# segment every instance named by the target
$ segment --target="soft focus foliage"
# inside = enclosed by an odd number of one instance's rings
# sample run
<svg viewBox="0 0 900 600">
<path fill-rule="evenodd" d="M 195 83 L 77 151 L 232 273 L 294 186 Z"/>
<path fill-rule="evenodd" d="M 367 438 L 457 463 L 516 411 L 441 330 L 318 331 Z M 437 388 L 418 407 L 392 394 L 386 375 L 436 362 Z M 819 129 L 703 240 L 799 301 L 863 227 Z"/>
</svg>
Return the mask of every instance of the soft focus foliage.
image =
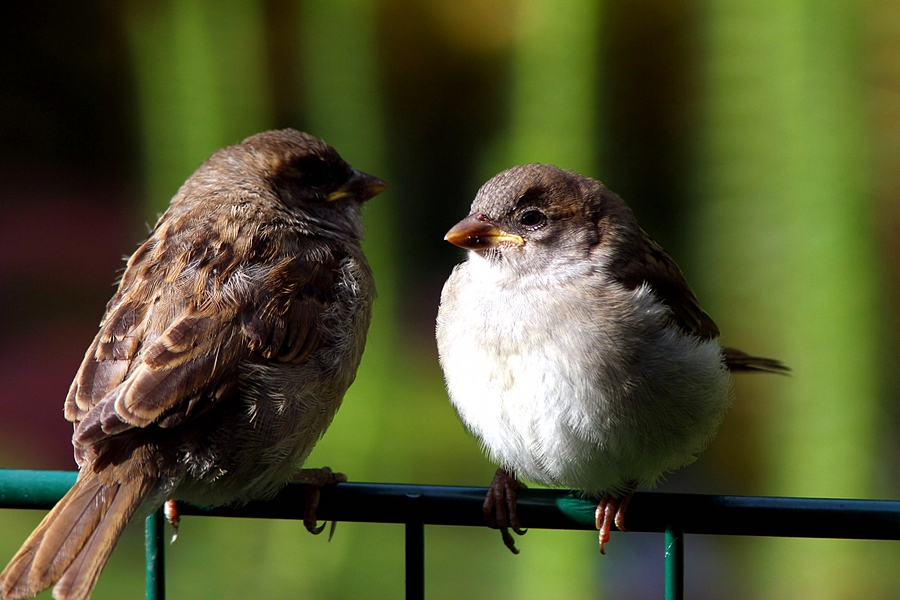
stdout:
<svg viewBox="0 0 900 600">
<path fill-rule="evenodd" d="M 355 166 L 386 179 L 391 187 L 366 208 L 367 248 L 380 291 L 364 363 L 340 413 L 310 459 L 310 466 L 328 465 L 358 481 L 488 485 L 494 469 L 458 422 L 446 398 L 432 338 L 440 286 L 461 255 L 440 238 L 464 214 L 480 183 L 502 168 L 529 161 L 551 162 L 600 178 L 632 204 L 643 226 L 675 256 L 730 345 L 782 359 L 794 368 L 794 377 L 745 377 L 736 381 L 736 402 L 717 439 L 697 463 L 660 485 L 665 491 L 841 497 L 897 497 L 900 374 L 900 5 L 895 1 L 805 3 L 798 0 L 266 0 L 131 0 L 120 3 L 14 3 L 5 20 L 0 57 L 0 207 L 0 467 L 71 469 L 69 430 L 60 413 L 66 390 L 100 317 L 120 258 L 131 251 L 180 184 L 211 151 L 264 129 L 291 126 L 323 137 Z M 330 545 L 293 522 L 185 518 L 177 543 L 167 549 L 168 591 L 172 598 L 397 598 L 403 590 L 403 527 L 341 522 Z M 608 556 L 600 557 L 591 533 L 532 531 L 518 541 L 523 554 L 513 557 L 489 529 L 426 528 L 426 577 L 428 598 L 657 598 L 662 596 L 662 538 L 644 534 L 613 534 Z M 693 598 L 888 598 L 900 594 L 896 543 L 687 537 L 687 595 Z M 138 597 L 144 585 L 140 527 L 130 529 L 97 586 L 94 598 Z M 0 561 L 5 563 L 41 516 L 35 512 L 3 511 L 0 515 Z"/>
</svg>

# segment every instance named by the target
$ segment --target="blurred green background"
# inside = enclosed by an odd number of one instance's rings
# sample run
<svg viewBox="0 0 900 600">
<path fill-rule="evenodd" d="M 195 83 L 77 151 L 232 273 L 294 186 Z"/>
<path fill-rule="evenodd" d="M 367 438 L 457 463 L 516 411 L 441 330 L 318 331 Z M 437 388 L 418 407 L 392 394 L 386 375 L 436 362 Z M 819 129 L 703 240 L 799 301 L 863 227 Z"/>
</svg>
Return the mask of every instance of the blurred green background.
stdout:
<svg viewBox="0 0 900 600">
<path fill-rule="evenodd" d="M 441 237 L 463 215 L 480 184 L 502 168 L 528 161 L 551 162 L 599 178 L 631 204 L 644 227 L 675 256 L 729 345 L 786 361 L 794 376 L 738 378 L 735 404 L 717 438 L 698 462 L 659 485 L 664 491 L 895 499 L 900 493 L 900 303 L 900 3 L 890 0 L 808 2 L 797 0 L 233 0 L 137 0 L 129 2 L 10 2 L 0 29 L 0 467 L 72 469 L 70 427 L 62 418 L 63 399 L 113 288 L 114 276 L 183 180 L 213 151 L 264 129 L 291 126 L 323 137 L 354 166 L 388 180 L 390 188 L 366 207 L 367 250 L 381 292 L 360 375 L 308 465 L 328 465 L 358 481 L 488 485 L 494 469 L 462 428 L 446 400 L 433 341 L 433 324 L 441 285 L 461 255 Z M 294 522 L 186 518 L 177 543 L 166 550 L 170 598 L 398 598 L 403 590 L 402 526 L 341 523 L 331 544 Z M 513 557 L 488 529 L 430 527 L 425 531 L 428 598 L 660 598 L 663 590 L 662 536 L 617 533 L 603 558 L 591 533 L 530 531 Z M 898 548 L 894 543 L 687 537 L 687 598 L 899 598 Z M 97 586 L 94 598 L 140 598 L 144 584 L 140 527 L 130 528 Z M 0 563 L 6 562 L 42 515 L 36 511 L 0 511 Z"/>
</svg>

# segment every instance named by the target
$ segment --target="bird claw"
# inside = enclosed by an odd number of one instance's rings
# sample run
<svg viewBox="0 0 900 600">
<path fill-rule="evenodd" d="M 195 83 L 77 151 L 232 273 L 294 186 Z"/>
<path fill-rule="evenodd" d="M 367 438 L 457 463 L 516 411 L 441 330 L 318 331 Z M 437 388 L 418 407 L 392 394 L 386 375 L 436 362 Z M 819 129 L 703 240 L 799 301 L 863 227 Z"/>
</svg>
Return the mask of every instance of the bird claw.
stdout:
<svg viewBox="0 0 900 600">
<path fill-rule="evenodd" d="M 178 536 L 178 531 L 180 523 L 180 515 L 178 510 L 176 500 L 170 499 L 164 503 L 164 513 L 166 520 L 173 526 L 173 534 L 170 541 L 170 544 L 174 543 Z"/>
<path fill-rule="evenodd" d="M 518 481 L 514 475 L 503 469 L 498 469 L 492 482 L 483 505 L 483 512 L 486 525 L 492 528 L 499 529 L 505 546 L 514 554 L 519 554 L 510 530 L 520 536 L 527 533 L 527 529 L 521 527 L 517 515 L 517 504 L 516 489 L 525 486 Z"/>
<path fill-rule="evenodd" d="M 310 533 L 314 535 L 318 535 L 322 533 L 327 525 L 327 521 L 319 525 L 314 517 L 312 521 L 308 521 L 306 516 L 304 519 L 304 524 L 307 529 Z"/>
<path fill-rule="evenodd" d="M 318 535 L 323 532 L 328 522 L 319 525 L 316 516 L 316 512 L 320 498 L 320 489 L 324 486 L 347 481 L 347 477 L 342 473 L 336 473 L 327 467 L 317 469 L 303 469 L 291 480 L 295 482 L 305 484 L 304 525 L 311 534 Z M 332 521 L 328 542 L 333 538 L 336 522 Z"/>
<path fill-rule="evenodd" d="M 608 493 L 604 493 L 595 511 L 595 525 L 598 531 L 599 547 L 601 554 L 605 555 L 605 545 L 610 539 L 610 532 L 613 522 L 619 531 L 626 532 L 628 531 L 625 525 L 624 518 L 626 510 L 633 496 L 634 490 L 637 486 L 633 486 L 623 497 L 618 497 Z"/>
</svg>

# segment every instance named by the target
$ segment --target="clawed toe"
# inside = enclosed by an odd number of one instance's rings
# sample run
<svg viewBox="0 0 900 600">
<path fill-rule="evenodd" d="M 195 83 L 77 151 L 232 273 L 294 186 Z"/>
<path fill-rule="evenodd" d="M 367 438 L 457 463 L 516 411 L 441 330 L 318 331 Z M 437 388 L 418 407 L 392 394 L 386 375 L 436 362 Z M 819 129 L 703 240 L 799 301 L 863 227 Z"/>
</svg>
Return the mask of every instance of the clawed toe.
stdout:
<svg viewBox="0 0 900 600">
<path fill-rule="evenodd" d="M 518 535 L 523 535 L 528 531 L 520 526 L 517 515 L 517 506 L 516 489 L 523 486 L 514 475 L 502 469 L 498 469 L 486 497 L 483 507 L 484 521 L 489 527 L 499 529 L 505 546 L 515 554 L 520 553 L 510 532 L 511 531 Z"/>
<path fill-rule="evenodd" d="M 610 530 L 614 522 L 618 530 L 624 532 L 628 531 L 624 520 L 626 510 L 633 496 L 636 485 L 632 485 L 624 495 L 618 496 L 608 493 L 604 493 L 595 511 L 595 524 L 598 531 L 599 547 L 601 554 L 605 554 L 605 545 L 610 539 Z"/>
<path fill-rule="evenodd" d="M 314 535 L 319 535 L 325 530 L 326 522 L 319 525 L 317 521 L 316 512 L 320 499 L 320 489 L 324 486 L 347 481 L 347 477 L 342 473 L 336 473 L 327 467 L 317 469 L 302 469 L 292 480 L 296 482 L 305 484 L 304 515 L 304 525 L 308 531 Z M 329 538 L 329 542 L 334 534 L 335 522 L 332 522 Z"/>
</svg>

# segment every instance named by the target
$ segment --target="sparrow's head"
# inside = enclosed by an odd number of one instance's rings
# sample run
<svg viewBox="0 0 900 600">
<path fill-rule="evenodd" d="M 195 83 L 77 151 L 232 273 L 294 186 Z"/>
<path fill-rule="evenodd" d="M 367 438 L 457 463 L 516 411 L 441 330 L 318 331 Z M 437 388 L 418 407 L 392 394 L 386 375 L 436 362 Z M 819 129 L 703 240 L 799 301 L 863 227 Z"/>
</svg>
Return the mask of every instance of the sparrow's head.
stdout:
<svg viewBox="0 0 900 600">
<path fill-rule="evenodd" d="M 247 138 L 238 147 L 249 154 L 274 185 L 285 204 L 298 205 L 331 204 L 336 207 L 347 202 L 357 206 L 381 192 L 387 187 L 386 183 L 376 177 L 354 169 L 342 159 L 336 150 L 321 140 L 308 134 L 291 129 L 264 132 Z"/>
<path fill-rule="evenodd" d="M 321 140 L 303 132 L 291 129 L 259 133 L 213 154 L 186 183 L 173 204 L 182 196 L 188 202 L 195 198 L 230 203 L 251 201 L 255 198 L 264 196 L 274 199 L 275 209 L 329 229 L 345 230 L 359 228 L 359 209 L 364 202 L 384 190 L 388 186 L 379 178 L 354 169 L 330 146 Z"/>
<path fill-rule="evenodd" d="M 456 225 L 446 234 L 445 239 L 458 246 L 475 252 L 491 262 L 508 264 L 517 269 L 532 270 L 568 263 L 590 264 L 582 260 L 599 246 L 610 246 L 630 228 L 637 227 L 630 209 L 615 195 L 596 180 L 549 165 L 533 163 L 506 170 L 488 181 L 479 191 L 471 207 L 471 214 Z"/>
</svg>

